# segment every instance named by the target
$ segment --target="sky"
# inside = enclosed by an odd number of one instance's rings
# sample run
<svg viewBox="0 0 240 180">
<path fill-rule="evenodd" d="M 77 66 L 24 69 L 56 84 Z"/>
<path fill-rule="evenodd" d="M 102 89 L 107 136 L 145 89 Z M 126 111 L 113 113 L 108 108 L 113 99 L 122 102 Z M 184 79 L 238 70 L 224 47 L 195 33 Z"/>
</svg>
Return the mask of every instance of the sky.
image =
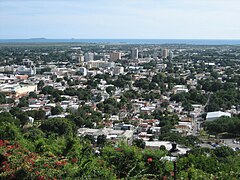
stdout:
<svg viewBox="0 0 240 180">
<path fill-rule="evenodd" d="M 64 39 L 72 38 L 81 39 L 240 39 L 240 25 L 239 21 L 240 17 L 240 0 L 0 0 L 0 39 L 16 39 L 39 38 Z"/>
</svg>

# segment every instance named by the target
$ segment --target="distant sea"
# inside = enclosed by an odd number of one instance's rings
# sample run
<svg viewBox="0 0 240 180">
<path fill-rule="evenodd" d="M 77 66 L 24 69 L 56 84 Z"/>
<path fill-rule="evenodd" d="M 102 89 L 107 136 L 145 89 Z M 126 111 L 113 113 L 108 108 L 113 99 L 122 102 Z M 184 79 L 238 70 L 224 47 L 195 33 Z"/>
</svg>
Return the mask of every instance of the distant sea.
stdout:
<svg viewBox="0 0 240 180">
<path fill-rule="evenodd" d="M 31 39 L 0 39 L 0 44 L 7 43 L 86 43 L 107 44 L 178 44 L 197 45 L 240 45 L 240 39 L 236 40 L 218 39 L 54 39 L 38 38 L 35 38 Z"/>
</svg>

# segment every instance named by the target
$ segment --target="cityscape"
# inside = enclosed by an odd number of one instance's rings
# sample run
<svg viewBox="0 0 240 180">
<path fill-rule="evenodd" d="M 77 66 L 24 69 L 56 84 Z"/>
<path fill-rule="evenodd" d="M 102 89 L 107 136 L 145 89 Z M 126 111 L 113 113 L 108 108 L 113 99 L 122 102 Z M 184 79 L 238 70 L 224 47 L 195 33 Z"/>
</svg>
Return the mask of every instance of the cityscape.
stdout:
<svg viewBox="0 0 240 180">
<path fill-rule="evenodd" d="M 123 164 L 113 164 L 103 157 L 106 152 L 116 160 L 120 150 L 123 156 L 136 152 L 135 148 L 146 149 L 142 158 L 149 156 L 156 165 L 147 164 L 147 174 L 161 178 L 167 177 L 169 172 L 159 169 L 153 173 L 150 167 L 165 166 L 166 161 L 180 160 L 188 154 L 196 156 L 202 153 L 213 153 L 214 163 L 223 163 L 220 158 L 231 158 L 224 156 L 236 154 L 232 158 L 236 158 L 240 146 L 238 141 L 239 129 L 240 95 L 239 91 L 240 79 L 239 73 L 240 69 L 239 62 L 240 51 L 239 46 L 227 46 L 177 45 L 148 45 L 108 44 L 40 44 L 27 45 L 9 44 L 1 44 L 0 87 L 1 99 L 1 146 L 6 147 L 5 152 L 12 152 L 11 156 L 15 156 L 15 151 L 9 150 L 9 147 L 15 147 L 17 142 L 22 138 L 33 143 L 36 152 L 42 155 L 46 162 L 51 161 L 48 157 L 50 152 L 54 157 L 65 149 L 58 144 L 63 142 L 63 137 L 80 138 L 85 145 L 79 144 L 79 149 L 67 149 L 68 153 L 73 153 L 73 158 L 80 158 L 77 154 L 82 152 L 85 147 L 92 149 L 92 156 L 96 155 L 98 160 L 103 158 L 108 163 L 121 171 L 130 159 L 125 159 Z M 115 176 L 123 178 L 134 169 L 132 165 Z M 184 177 L 184 167 L 179 167 L 179 177 Z M 211 177 L 213 172 L 206 172 L 202 169 L 202 173 L 207 177 Z M 2 167 L 2 175 L 8 175 L 5 169 L 7 165 Z M 53 142 L 57 149 L 50 149 Z M 28 155 L 26 154 L 18 159 L 26 163 L 22 158 Z M 128 153 L 121 149 L 130 148 Z M 48 167 L 42 171 L 47 174 Z M 156 159 L 150 157 L 153 152 Z M 27 171 L 33 167 L 23 168 Z M 146 172 L 138 176 L 144 177 Z M 198 176 L 200 172 L 196 172 L 195 176 Z M 162 154 L 158 155 L 159 148 Z M 187 166 L 194 162 L 189 161 Z M 17 163 L 11 161 L 7 163 Z M 72 166 L 77 166 L 73 162 Z"/>
<path fill-rule="evenodd" d="M 37 0 L 9 1 L 2 0 L 0 4 L 0 131 L 0 180 L 59 180 L 63 179 L 102 180 L 224 180 L 240 179 L 240 46 L 239 25 L 235 21 L 239 16 L 237 7 L 240 3 L 235 0 L 228 3 L 221 0 L 209 2 L 205 0 L 192 2 L 187 0 L 163 2 L 151 0 L 113 1 L 108 0 L 85 2 L 58 0 L 44 1 Z"/>
</svg>

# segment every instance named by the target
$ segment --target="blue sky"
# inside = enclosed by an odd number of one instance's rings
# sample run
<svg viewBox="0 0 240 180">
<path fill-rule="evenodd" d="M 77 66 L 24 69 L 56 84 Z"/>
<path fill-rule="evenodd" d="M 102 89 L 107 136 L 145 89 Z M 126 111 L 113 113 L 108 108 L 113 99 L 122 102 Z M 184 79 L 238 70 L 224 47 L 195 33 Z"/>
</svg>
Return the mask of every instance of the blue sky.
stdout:
<svg viewBox="0 0 240 180">
<path fill-rule="evenodd" d="M 0 0 L 0 39 L 31 38 L 38 38 L 42 37 L 49 38 L 140 38 L 176 39 L 240 39 L 240 25 L 239 21 L 240 17 L 240 0 Z"/>
</svg>

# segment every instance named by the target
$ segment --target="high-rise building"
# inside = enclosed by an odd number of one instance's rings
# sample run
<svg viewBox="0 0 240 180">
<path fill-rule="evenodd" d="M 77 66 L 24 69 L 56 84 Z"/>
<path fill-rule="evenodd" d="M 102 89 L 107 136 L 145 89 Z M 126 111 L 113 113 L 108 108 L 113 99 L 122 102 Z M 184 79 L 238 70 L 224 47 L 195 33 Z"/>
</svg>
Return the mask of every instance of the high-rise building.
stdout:
<svg viewBox="0 0 240 180">
<path fill-rule="evenodd" d="M 117 52 L 112 52 L 110 55 L 110 61 L 112 61 L 121 60 L 121 53 Z"/>
<path fill-rule="evenodd" d="M 172 60 L 174 55 L 173 56 L 173 52 L 171 51 L 169 51 L 169 59 Z"/>
<path fill-rule="evenodd" d="M 94 60 L 94 53 L 88 52 L 89 53 L 85 53 L 84 58 L 85 62 L 92 61 Z"/>
<path fill-rule="evenodd" d="M 85 62 L 84 61 L 84 57 L 85 56 L 81 55 L 79 57 L 79 63 Z"/>
<path fill-rule="evenodd" d="M 162 54 L 162 58 L 166 59 L 168 56 L 168 49 L 163 49 Z"/>
<path fill-rule="evenodd" d="M 132 59 L 138 59 L 138 49 L 137 48 L 133 48 L 132 50 L 131 48 L 131 55 Z"/>
</svg>

